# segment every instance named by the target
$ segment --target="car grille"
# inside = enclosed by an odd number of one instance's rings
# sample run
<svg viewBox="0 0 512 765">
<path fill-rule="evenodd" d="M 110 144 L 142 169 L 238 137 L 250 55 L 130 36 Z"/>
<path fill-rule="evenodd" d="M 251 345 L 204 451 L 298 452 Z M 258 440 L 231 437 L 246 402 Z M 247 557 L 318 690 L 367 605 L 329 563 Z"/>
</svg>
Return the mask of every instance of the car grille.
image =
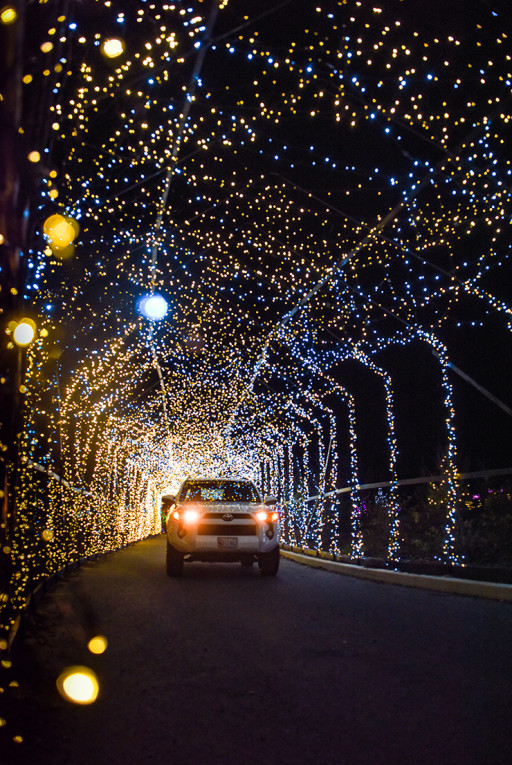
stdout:
<svg viewBox="0 0 512 765">
<path fill-rule="evenodd" d="M 227 510 L 226 512 L 233 516 L 233 520 L 244 519 L 253 521 L 253 516 L 249 513 L 236 513 L 238 512 L 231 513 Z M 203 519 L 211 519 L 218 520 L 222 518 L 223 512 L 218 512 L 214 513 L 210 512 L 203 515 Z"/>
<path fill-rule="evenodd" d="M 198 535 L 231 536 L 255 536 L 257 533 L 257 528 L 255 523 L 238 524 L 231 522 L 217 523 L 211 522 L 213 523 L 200 523 L 197 532 Z"/>
</svg>

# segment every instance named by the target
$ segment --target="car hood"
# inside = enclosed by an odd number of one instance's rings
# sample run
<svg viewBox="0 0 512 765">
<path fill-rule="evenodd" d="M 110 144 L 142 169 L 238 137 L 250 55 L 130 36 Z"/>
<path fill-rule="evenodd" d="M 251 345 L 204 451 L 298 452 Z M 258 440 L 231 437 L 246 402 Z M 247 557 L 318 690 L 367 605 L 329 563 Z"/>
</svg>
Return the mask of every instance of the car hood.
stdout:
<svg viewBox="0 0 512 765">
<path fill-rule="evenodd" d="M 182 505 L 192 507 L 201 511 L 224 513 L 243 512 L 255 512 L 262 508 L 267 507 L 262 503 L 240 502 L 228 502 L 196 501 L 191 501 L 193 500 L 178 504 Z"/>
</svg>

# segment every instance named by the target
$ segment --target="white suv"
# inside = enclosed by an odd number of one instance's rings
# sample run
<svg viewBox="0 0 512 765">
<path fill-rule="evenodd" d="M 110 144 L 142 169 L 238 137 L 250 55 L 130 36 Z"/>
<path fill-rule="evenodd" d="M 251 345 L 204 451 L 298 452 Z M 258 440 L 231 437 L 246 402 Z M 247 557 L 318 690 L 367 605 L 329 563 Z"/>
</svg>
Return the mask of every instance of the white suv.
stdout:
<svg viewBox="0 0 512 765">
<path fill-rule="evenodd" d="M 257 560 L 262 575 L 275 576 L 279 567 L 279 547 L 280 527 L 279 514 L 273 506 L 277 500 L 273 497 L 266 497 L 262 500 L 254 484 L 249 480 L 226 479 L 198 479 L 188 478 L 181 486 L 177 495 L 167 495 L 162 498 L 162 507 L 169 507 L 166 523 L 167 545 L 166 567 L 168 576 L 174 577 L 182 575 L 184 561 L 204 561 L 239 562 L 249 567 Z"/>
</svg>

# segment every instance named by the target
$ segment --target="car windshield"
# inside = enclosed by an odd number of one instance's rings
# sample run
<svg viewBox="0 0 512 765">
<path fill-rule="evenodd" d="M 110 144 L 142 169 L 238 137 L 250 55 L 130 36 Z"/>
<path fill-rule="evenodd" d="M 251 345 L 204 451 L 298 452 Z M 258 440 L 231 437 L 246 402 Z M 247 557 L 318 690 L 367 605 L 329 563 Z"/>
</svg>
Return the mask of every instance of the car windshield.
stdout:
<svg viewBox="0 0 512 765">
<path fill-rule="evenodd" d="M 237 481 L 202 481 L 187 481 L 184 486 L 180 494 L 180 501 L 191 501 L 189 500 L 212 502 L 258 502 L 259 500 L 257 493 L 253 485 L 247 482 Z"/>
</svg>

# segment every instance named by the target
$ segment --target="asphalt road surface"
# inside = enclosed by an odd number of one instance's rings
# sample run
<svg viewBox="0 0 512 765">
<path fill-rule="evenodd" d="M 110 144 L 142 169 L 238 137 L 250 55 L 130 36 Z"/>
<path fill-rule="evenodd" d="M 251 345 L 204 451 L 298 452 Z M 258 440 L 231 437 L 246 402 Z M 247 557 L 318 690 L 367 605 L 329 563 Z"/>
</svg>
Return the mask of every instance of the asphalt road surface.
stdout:
<svg viewBox="0 0 512 765">
<path fill-rule="evenodd" d="M 237 564 L 189 563 L 182 579 L 169 579 L 164 572 L 165 538 L 161 535 L 90 563 L 73 572 L 46 594 L 28 625 L 16 659 L 19 680 L 12 711 L 24 740 L 8 753 L 13 762 L 59 765 L 260 765 L 402 765 L 498 765 L 512 762 L 512 604 L 433 593 L 354 579 L 283 560 L 277 578 L 261 577 L 256 567 L 246 569 Z M 99 678 L 100 694 L 94 705 L 78 706 L 63 699 L 56 690 L 56 678 L 69 665 L 87 665 Z M 100 633 L 108 639 L 107 651 L 93 656 L 87 648 L 88 639 Z"/>
</svg>

